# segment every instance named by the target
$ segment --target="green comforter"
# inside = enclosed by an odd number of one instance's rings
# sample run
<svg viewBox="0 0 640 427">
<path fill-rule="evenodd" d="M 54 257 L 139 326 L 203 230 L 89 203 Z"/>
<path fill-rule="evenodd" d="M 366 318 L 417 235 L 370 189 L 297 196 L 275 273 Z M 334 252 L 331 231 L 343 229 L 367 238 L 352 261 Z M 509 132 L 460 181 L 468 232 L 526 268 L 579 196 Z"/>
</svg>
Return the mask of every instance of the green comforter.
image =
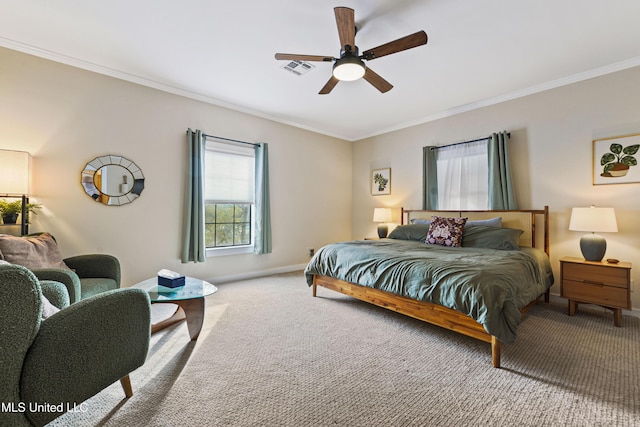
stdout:
<svg viewBox="0 0 640 427">
<path fill-rule="evenodd" d="M 313 275 L 322 275 L 408 297 L 416 300 L 432 302 L 467 314 L 484 326 L 488 333 L 507 343 L 514 341 L 521 316 L 519 309 L 525 306 L 546 291 L 553 283 L 553 275 L 548 256 L 540 249 L 524 248 L 512 251 L 464 247 L 452 248 L 412 241 L 383 239 L 370 241 L 356 241 L 332 244 L 321 248 L 311 260 L 305 270 L 307 284 L 312 285 Z"/>
</svg>

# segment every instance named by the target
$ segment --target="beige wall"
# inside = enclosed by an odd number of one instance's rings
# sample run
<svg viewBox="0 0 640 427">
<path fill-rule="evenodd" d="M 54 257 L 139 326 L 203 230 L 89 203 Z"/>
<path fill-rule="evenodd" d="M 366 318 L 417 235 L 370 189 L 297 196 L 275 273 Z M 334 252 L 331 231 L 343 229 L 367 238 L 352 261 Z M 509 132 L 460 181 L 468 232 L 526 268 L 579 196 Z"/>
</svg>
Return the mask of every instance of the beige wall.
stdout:
<svg viewBox="0 0 640 427">
<path fill-rule="evenodd" d="M 397 222 L 400 207 L 421 209 L 422 147 L 428 145 L 440 145 L 487 136 L 496 131 L 509 130 L 512 136 L 510 144 L 518 200 L 522 208 L 541 208 L 548 204 L 551 212 L 551 257 L 556 278 L 553 292 L 559 293 L 559 258 L 566 256 L 580 256 L 579 239 L 583 233 L 567 231 L 571 208 L 575 206 L 610 206 L 615 208 L 619 227 L 619 233 L 607 233 L 608 249 L 606 255 L 633 263 L 632 277 L 637 284 L 640 278 L 640 184 L 592 186 L 592 142 L 594 138 L 640 132 L 640 67 L 536 94 L 354 143 L 353 158 L 353 238 L 375 235 L 376 224 L 372 222 L 373 208 L 377 206 L 397 207 Z M 392 194 L 388 196 L 370 196 L 369 177 L 371 169 L 392 167 Z M 640 287 L 632 295 L 633 305 L 640 309 Z"/>
<path fill-rule="evenodd" d="M 579 255 L 578 243 L 581 233 L 567 231 L 571 207 L 592 204 L 615 207 L 620 233 L 606 235 L 609 245 L 607 256 L 635 263 L 632 278 L 640 280 L 640 226 L 637 219 L 640 208 L 640 184 L 597 186 L 591 184 L 592 138 L 640 132 L 640 69 L 635 68 L 357 142 L 350 143 L 215 106 L 0 48 L 0 148 L 29 151 L 34 157 L 33 199 L 44 206 L 32 223 L 31 231 L 51 231 L 58 238 L 65 256 L 93 252 L 114 254 L 122 260 L 124 285 L 144 279 L 164 267 L 212 280 L 298 268 L 306 263 L 308 248 L 317 248 L 329 242 L 375 235 L 372 213 L 375 206 L 419 208 L 421 204 L 421 150 L 424 145 L 445 144 L 489 135 L 493 131 L 508 130 L 513 135 L 510 143 L 519 202 L 522 208 L 551 207 L 551 260 L 558 280 L 558 258 Z M 185 133 L 187 126 L 222 136 L 270 143 L 274 252 L 266 256 L 245 255 L 211 258 L 202 264 L 181 264 L 179 260 L 186 148 Z M 85 196 L 79 183 L 80 172 L 88 160 L 109 153 L 124 155 L 139 164 L 146 176 L 146 187 L 140 198 L 130 205 L 114 207 L 101 206 Z M 371 197 L 369 179 L 371 169 L 392 167 L 392 195 Z M 632 294 L 634 306 L 640 307 L 640 289 Z"/>
<path fill-rule="evenodd" d="M 123 269 L 123 285 L 129 285 L 153 275 L 163 267 L 211 280 L 298 268 L 308 261 L 308 249 L 351 237 L 351 143 L 313 133 L 259 118 L 5 49 L 0 48 L 0 148 L 27 151 L 33 155 L 33 199 L 44 206 L 34 219 L 30 231 L 50 231 L 55 235 L 65 256 L 93 252 L 114 254 L 120 259 Z M 273 242 L 273 254 L 257 256 L 252 254 L 210 258 L 203 264 L 181 264 L 179 260 L 183 211 L 184 179 L 186 167 L 186 131 L 188 127 L 228 138 L 269 143 Z M 120 154 L 137 163 L 146 177 L 144 193 L 134 203 L 120 207 L 109 207 L 97 203 L 84 194 L 80 182 L 80 173 L 87 161 L 104 154 Z M 329 173 L 326 168 L 327 163 L 333 165 Z"/>
</svg>

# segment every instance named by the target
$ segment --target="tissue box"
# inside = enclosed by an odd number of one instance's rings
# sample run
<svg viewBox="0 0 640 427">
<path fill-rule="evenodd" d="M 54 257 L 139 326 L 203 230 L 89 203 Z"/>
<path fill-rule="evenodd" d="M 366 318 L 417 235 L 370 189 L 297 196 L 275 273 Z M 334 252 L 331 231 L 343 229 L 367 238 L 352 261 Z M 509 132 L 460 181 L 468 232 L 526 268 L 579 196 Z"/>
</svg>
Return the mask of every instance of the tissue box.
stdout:
<svg viewBox="0 0 640 427">
<path fill-rule="evenodd" d="M 169 288 L 176 288 L 181 287 L 185 285 L 185 276 L 182 276 L 174 278 L 169 278 L 161 276 L 158 276 L 158 284 L 159 286 L 163 286 Z"/>
</svg>

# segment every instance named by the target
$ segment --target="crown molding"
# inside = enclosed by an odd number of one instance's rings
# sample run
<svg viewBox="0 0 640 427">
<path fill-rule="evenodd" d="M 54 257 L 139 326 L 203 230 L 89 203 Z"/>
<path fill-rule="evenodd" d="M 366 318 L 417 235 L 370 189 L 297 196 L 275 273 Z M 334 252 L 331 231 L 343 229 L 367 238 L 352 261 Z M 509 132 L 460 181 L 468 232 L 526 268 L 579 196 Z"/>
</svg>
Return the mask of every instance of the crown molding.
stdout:
<svg viewBox="0 0 640 427">
<path fill-rule="evenodd" d="M 281 118 L 225 101 L 172 86 L 139 76 L 44 49 L 39 48 L 9 39 L 0 36 L 0 46 L 38 57 L 144 86 L 236 111 L 244 113 L 308 131 L 352 142 L 362 140 L 464 113 L 546 91 L 635 67 L 640 66 L 640 56 L 536 85 L 509 93 L 466 104 L 449 109 L 414 120 L 401 123 L 369 134 L 352 137 L 336 134 L 324 129 L 310 127 L 303 124 Z"/>
</svg>

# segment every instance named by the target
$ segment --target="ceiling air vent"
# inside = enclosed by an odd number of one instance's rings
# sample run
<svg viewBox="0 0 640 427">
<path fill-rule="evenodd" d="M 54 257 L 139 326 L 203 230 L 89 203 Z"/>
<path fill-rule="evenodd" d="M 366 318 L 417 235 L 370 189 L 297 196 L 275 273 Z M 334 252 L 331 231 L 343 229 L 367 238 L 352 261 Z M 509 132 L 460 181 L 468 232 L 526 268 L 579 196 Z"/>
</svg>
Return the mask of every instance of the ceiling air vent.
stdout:
<svg viewBox="0 0 640 427">
<path fill-rule="evenodd" d="M 307 62 L 297 60 L 293 60 L 285 64 L 282 68 L 298 76 L 300 76 L 306 73 L 315 67 L 315 66 Z"/>
</svg>

